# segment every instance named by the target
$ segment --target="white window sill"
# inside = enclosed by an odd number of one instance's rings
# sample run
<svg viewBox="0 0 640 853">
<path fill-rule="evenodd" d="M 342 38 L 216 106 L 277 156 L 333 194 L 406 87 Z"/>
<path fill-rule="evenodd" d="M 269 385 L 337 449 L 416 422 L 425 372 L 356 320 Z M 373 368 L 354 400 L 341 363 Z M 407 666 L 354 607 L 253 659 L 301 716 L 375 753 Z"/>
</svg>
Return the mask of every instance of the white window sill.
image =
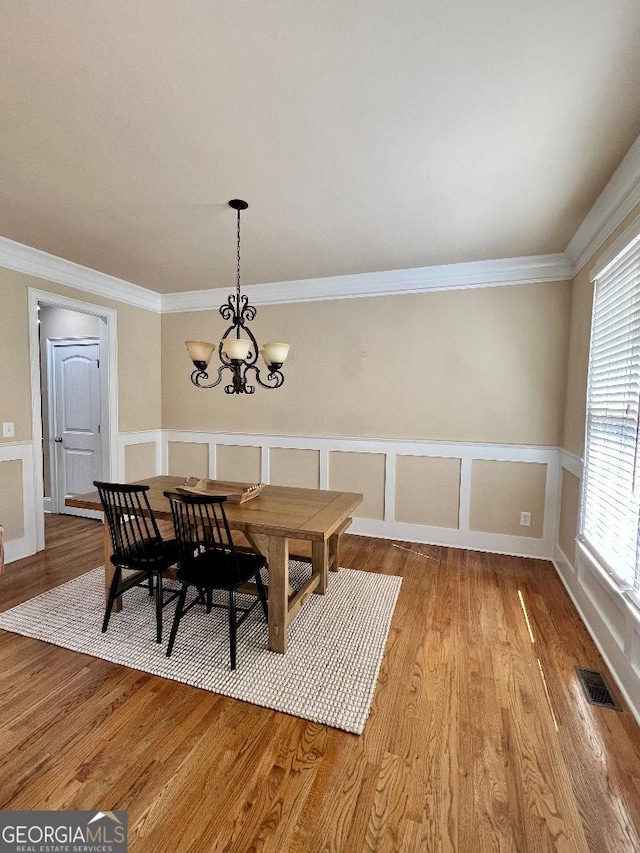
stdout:
<svg viewBox="0 0 640 853">
<path fill-rule="evenodd" d="M 640 593 L 628 586 L 624 586 L 617 580 L 616 576 L 601 563 L 584 542 L 577 538 L 577 544 L 579 556 L 593 573 L 601 580 L 613 597 L 618 598 L 633 621 L 640 627 Z"/>
</svg>

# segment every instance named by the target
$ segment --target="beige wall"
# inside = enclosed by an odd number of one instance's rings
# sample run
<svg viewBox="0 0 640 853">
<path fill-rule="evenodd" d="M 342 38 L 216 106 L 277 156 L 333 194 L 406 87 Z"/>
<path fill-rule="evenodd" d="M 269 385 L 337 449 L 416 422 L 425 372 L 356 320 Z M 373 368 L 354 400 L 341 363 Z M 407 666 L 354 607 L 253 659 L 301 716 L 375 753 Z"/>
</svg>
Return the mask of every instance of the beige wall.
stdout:
<svg viewBox="0 0 640 853">
<path fill-rule="evenodd" d="M 2 368 L 0 372 L 0 422 L 14 421 L 15 437 L 9 440 L 23 441 L 31 438 L 31 410 L 27 291 L 23 281 L 26 277 L 0 268 L 0 353 Z M 0 430 L 0 442 L 8 440 L 3 438 Z M 35 279 L 28 280 L 35 284 Z"/>
<path fill-rule="evenodd" d="M 260 307 L 253 327 L 259 340 L 288 340 L 292 345 L 284 386 L 276 392 L 259 389 L 251 399 L 225 395 L 221 388 L 209 391 L 195 388 L 189 382 L 191 365 L 183 343 L 185 339 L 218 340 L 226 326 L 216 311 L 172 314 L 162 316 L 163 378 L 163 428 L 212 430 L 282 434 L 388 437 L 498 443 L 557 445 L 563 410 L 571 286 L 567 282 L 474 289 L 392 297 L 330 301 Z"/>
</svg>

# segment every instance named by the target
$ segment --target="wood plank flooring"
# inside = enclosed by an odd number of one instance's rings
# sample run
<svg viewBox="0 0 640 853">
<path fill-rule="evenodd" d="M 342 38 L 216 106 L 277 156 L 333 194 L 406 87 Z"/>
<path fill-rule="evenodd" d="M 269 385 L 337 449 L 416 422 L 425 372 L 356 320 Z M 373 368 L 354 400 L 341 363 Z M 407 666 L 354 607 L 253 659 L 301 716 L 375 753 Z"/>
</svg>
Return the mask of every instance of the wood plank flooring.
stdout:
<svg viewBox="0 0 640 853">
<path fill-rule="evenodd" d="M 364 733 L 359 737 L 0 631 L 0 809 L 126 809 L 129 814 L 129 849 L 135 853 L 191 853 L 271 851 L 295 853 L 381 851 L 480 851 L 629 853 L 640 850 L 640 731 L 628 710 L 618 713 L 593 707 L 584 699 L 572 667 L 605 668 L 550 563 L 345 535 L 341 565 L 402 576 L 403 581 L 372 711 Z M 55 515 L 47 519 L 47 548 L 43 553 L 10 565 L 0 581 L 0 609 L 6 609 L 101 563 L 102 540 L 99 522 Z"/>
</svg>

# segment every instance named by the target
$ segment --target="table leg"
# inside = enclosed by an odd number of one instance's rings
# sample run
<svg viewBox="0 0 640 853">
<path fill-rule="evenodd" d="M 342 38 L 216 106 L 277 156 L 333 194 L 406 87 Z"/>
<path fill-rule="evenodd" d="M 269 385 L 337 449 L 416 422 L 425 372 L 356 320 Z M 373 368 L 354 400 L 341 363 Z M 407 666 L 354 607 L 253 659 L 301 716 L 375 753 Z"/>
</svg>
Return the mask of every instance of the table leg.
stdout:
<svg viewBox="0 0 640 853">
<path fill-rule="evenodd" d="M 244 534 L 252 547 L 259 553 L 266 557 L 269 562 L 269 545 L 270 537 L 264 534 L 257 534 L 246 531 Z M 295 592 L 287 580 L 287 591 L 289 596 L 293 595 Z"/>
<path fill-rule="evenodd" d="M 104 555 L 105 577 L 105 600 L 108 600 L 108 597 L 115 570 L 114 566 L 110 559 L 113 553 L 112 543 L 107 520 L 103 519 L 103 537 Z M 115 600 L 112 612 L 119 612 L 122 608 L 122 597 L 120 596 Z"/>
<path fill-rule="evenodd" d="M 340 549 L 342 540 L 342 536 L 352 523 L 352 519 L 348 518 L 343 523 L 334 533 L 329 539 L 328 543 L 329 557 L 329 567 L 330 571 L 338 572 L 340 565 Z"/>
<path fill-rule="evenodd" d="M 328 545 L 328 553 L 329 567 L 331 571 L 336 572 L 339 570 L 339 557 L 341 534 L 337 533 L 329 538 Z"/>
<path fill-rule="evenodd" d="M 268 645 L 270 650 L 276 652 L 284 654 L 287 649 L 289 608 L 288 591 L 288 553 L 289 547 L 287 537 L 270 536 L 268 547 L 269 575 L 268 593 L 269 629 L 269 638 Z"/>
<path fill-rule="evenodd" d="M 312 575 L 319 575 L 320 579 L 316 592 L 320 594 L 325 594 L 327 588 L 328 582 L 329 550 L 327 542 L 314 541 L 312 544 Z"/>
</svg>

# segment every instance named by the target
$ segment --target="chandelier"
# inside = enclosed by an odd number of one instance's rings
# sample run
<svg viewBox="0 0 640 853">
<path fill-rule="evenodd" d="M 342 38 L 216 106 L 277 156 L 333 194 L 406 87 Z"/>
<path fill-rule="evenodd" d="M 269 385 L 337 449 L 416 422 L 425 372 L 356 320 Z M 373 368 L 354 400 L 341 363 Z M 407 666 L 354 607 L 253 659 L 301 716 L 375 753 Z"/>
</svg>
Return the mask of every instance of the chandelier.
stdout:
<svg viewBox="0 0 640 853">
<path fill-rule="evenodd" d="M 241 295 L 240 282 L 240 211 L 248 209 L 248 202 L 238 199 L 228 201 L 229 206 L 237 211 L 237 266 L 235 295 L 231 294 L 219 310 L 224 320 L 231 322 L 217 347 L 220 365 L 217 369 L 217 378 L 210 382 L 207 370 L 216 344 L 200 341 L 184 341 L 195 368 L 191 375 L 191 382 L 199 388 L 213 388 L 220 384 L 226 371 L 230 371 L 230 383 L 224 386 L 226 394 L 254 394 L 255 386 L 247 381 L 249 376 L 262 387 L 270 389 L 278 388 L 285 382 L 281 369 L 287 357 L 290 345 L 285 343 L 265 343 L 260 350 L 257 341 L 247 323 L 254 320 L 257 312 L 255 307 L 249 304 L 247 295 Z M 257 363 L 259 352 L 266 367 L 266 375 L 262 373 Z"/>
</svg>

